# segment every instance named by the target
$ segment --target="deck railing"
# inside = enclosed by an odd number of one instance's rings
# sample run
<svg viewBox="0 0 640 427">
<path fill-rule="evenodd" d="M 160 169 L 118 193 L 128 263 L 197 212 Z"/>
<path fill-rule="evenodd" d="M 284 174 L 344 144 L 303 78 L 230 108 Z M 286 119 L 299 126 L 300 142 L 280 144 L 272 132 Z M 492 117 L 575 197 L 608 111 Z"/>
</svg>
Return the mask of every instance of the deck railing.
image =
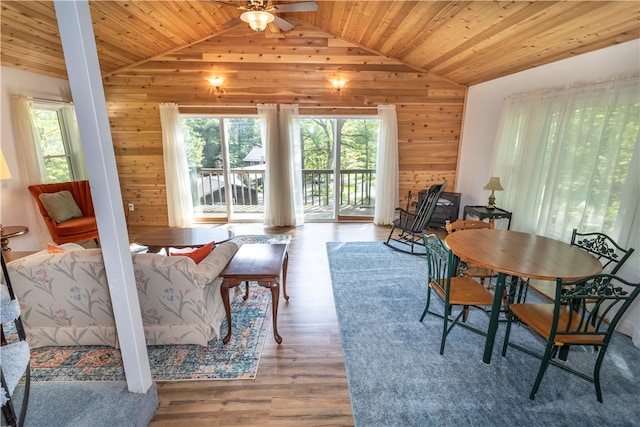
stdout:
<svg viewBox="0 0 640 427">
<path fill-rule="evenodd" d="M 340 171 L 340 191 L 339 202 L 340 206 L 372 206 L 375 202 L 375 169 L 352 169 Z M 265 169 L 255 167 L 235 168 L 231 169 L 229 174 L 230 184 L 234 205 L 264 205 L 264 181 Z M 329 169 L 304 169 L 303 174 L 303 202 L 305 206 L 333 206 L 334 200 L 334 171 Z M 226 192 L 224 171 L 220 168 L 198 168 L 194 174 L 193 186 L 198 195 L 196 204 L 201 206 L 226 204 Z"/>
</svg>

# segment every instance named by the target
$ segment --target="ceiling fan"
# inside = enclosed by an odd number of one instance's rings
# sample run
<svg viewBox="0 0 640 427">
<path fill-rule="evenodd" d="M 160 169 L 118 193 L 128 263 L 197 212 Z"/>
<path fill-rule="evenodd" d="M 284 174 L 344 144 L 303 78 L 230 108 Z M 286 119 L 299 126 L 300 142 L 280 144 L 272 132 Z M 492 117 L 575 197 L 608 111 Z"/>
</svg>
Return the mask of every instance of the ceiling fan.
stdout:
<svg viewBox="0 0 640 427">
<path fill-rule="evenodd" d="M 314 1 L 307 1 L 295 3 L 278 4 L 269 6 L 269 0 L 247 0 L 245 6 L 238 5 L 230 2 L 218 0 L 212 0 L 216 3 L 227 6 L 231 6 L 245 11 L 239 18 L 236 18 L 224 24 L 224 26 L 231 26 L 238 22 L 238 19 L 248 23 L 253 30 L 259 32 L 264 31 L 268 24 L 273 23 L 282 31 L 288 31 L 294 28 L 294 25 L 275 15 L 275 13 L 284 12 L 308 12 L 317 10 L 319 5 Z"/>
</svg>

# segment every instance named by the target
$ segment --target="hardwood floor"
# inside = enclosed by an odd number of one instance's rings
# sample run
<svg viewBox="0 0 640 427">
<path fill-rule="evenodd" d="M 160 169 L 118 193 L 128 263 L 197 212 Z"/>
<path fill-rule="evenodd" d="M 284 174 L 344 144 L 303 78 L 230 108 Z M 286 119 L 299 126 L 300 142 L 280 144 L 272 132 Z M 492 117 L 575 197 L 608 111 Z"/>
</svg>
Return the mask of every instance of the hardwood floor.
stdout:
<svg viewBox="0 0 640 427">
<path fill-rule="evenodd" d="M 265 228 L 260 224 L 224 224 L 237 234 L 290 234 L 292 238 L 289 253 L 287 288 L 290 299 L 287 303 L 281 298 L 277 328 L 284 341 L 279 345 L 275 344 L 272 329 L 267 336 L 256 380 L 165 382 L 158 383 L 159 407 L 150 426 L 184 425 L 199 426 L 353 426 L 350 400 L 326 253 L 325 243 L 329 241 L 384 241 L 390 229 L 367 223 L 310 223 L 300 227 Z"/>
</svg>

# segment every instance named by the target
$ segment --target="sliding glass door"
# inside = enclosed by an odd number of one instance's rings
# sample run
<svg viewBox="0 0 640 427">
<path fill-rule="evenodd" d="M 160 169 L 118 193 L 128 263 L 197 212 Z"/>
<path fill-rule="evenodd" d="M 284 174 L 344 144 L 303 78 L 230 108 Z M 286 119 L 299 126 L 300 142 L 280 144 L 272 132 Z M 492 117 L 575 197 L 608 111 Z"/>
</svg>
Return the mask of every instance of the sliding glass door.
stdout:
<svg viewBox="0 0 640 427">
<path fill-rule="evenodd" d="M 302 152 L 305 221 L 332 221 L 342 219 L 355 219 L 372 216 L 375 203 L 375 167 L 377 151 L 378 120 L 369 118 L 323 117 L 308 117 L 300 119 L 300 125 Z"/>
<path fill-rule="evenodd" d="M 196 116 L 182 115 L 182 125 L 192 186 L 192 198 L 195 216 L 199 220 L 218 219 L 233 221 L 261 221 L 264 213 L 264 194 L 263 190 L 265 167 L 264 151 L 261 142 L 258 117 L 236 117 Z"/>
<path fill-rule="evenodd" d="M 264 217 L 264 197 L 265 153 L 261 143 L 259 120 L 257 116 L 231 116 L 183 115 L 181 120 L 192 187 L 192 199 L 195 216 L 197 220 L 262 221 Z M 299 119 L 301 141 L 303 196 L 305 218 L 306 222 L 372 218 L 374 212 L 375 198 L 375 168 L 377 153 L 378 119 L 367 117 L 335 117 L 303 117 Z"/>
</svg>

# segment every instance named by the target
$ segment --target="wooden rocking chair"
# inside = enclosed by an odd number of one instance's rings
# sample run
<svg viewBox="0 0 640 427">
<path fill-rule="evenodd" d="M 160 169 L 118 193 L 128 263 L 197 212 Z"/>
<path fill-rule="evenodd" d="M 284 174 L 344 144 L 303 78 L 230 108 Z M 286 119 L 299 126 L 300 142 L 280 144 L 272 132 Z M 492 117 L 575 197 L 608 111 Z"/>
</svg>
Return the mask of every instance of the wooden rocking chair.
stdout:
<svg viewBox="0 0 640 427">
<path fill-rule="evenodd" d="M 399 217 L 393 221 L 392 228 L 388 237 L 384 244 L 396 250 L 413 254 L 419 254 L 424 255 L 425 252 L 416 252 L 415 247 L 417 245 L 424 247 L 423 232 L 426 228 L 436 207 L 437 201 L 447 185 L 446 179 L 442 184 L 436 184 L 431 186 L 428 190 L 421 192 L 415 212 L 411 212 L 407 209 L 397 207 L 395 211 L 399 213 Z M 401 246 L 394 245 L 391 241 L 399 242 Z"/>
</svg>

